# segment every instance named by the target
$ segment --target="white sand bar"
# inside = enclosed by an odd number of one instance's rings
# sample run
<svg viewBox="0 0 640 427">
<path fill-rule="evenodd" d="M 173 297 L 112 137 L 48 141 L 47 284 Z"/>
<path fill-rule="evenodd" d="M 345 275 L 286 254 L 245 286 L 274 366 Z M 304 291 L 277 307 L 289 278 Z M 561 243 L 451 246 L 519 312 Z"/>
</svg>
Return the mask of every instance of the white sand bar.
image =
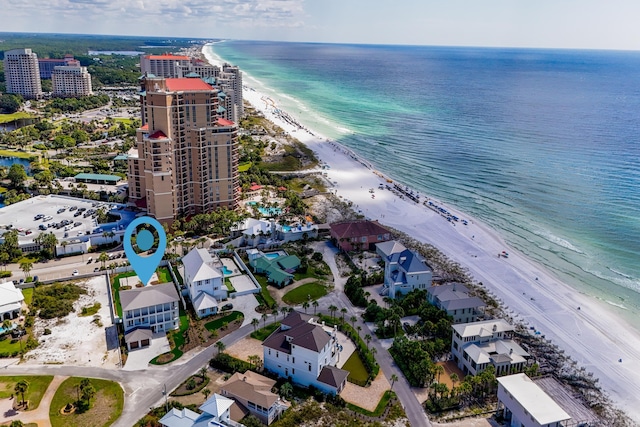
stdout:
<svg viewBox="0 0 640 427">
<path fill-rule="evenodd" d="M 327 171 L 329 180 L 337 183 L 334 188 L 337 195 L 354 203 L 364 215 L 407 233 L 419 240 L 434 245 L 449 257 L 468 269 L 474 279 L 482 283 L 523 320 L 538 330 L 599 379 L 600 384 L 616 404 L 636 420 L 640 422 L 640 334 L 619 317 L 607 310 L 604 304 L 577 291 L 556 279 L 543 268 L 507 246 L 497 233 L 447 205 L 446 210 L 468 220 L 469 225 L 465 226 L 459 222 L 454 225 L 432 210 L 407 199 L 401 200 L 390 191 L 378 189 L 380 183 L 386 184 L 386 180 L 358 161 L 341 147 L 314 132 L 315 136 L 284 121 L 274 114 L 259 92 L 245 87 L 244 98 L 269 119 L 314 150 L 321 161 L 331 166 Z M 504 249 L 509 253 L 509 258 L 497 257 Z M 369 192 L 370 187 L 375 189 L 375 199 Z"/>
</svg>

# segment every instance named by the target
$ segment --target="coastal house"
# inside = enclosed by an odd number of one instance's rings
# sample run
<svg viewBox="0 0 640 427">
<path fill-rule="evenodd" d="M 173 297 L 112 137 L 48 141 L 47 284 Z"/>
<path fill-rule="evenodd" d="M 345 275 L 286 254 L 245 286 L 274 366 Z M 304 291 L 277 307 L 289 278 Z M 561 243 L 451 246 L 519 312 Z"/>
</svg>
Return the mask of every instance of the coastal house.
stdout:
<svg viewBox="0 0 640 427">
<path fill-rule="evenodd" d="M 265 369 L 302 386 L 313 386 L 326 393 L 333 394 L 339 394 L 345 386 L 349 372 L 336 367 L 341 349 L 338 342 L 335 328 L 328 333 L 323 326 L 314 322 L 313 317 L 299 312 L 292 312 L 282 321 L 280 326 L 263 342 L 263 357 Z"/>
<path fill-rule="evenodd" d="M 331 238 L 335 245 L 343 251 L 348 252 L 356 250 L 374 250 L 376 244 L 392 240 L 391 232 L 385 228 L 376 221 L 362 220 L 357 220 L 353 221 L 347 221 L 330 224 L 330 232 Z"/>
<path fill-rule="evenodd" d="M 452 343 L 451 352 L 455 361 L 460 369 L 466 374 L 477 375 L 486 369 L 490 365 L 494 365 L 496 376 L 520 371 L 526 366 L 528 354 L 521 346 L 511 339 L 512 326 L 507 322 L 501 319 L 452 325 Z"/>
<path fill-rule="evenodd" d="M 483 310 L 486 305 L 480 298 L 469 296 L 469 290 L 463 285 L 459 283 L 450 283 L 431 287 L 427 289 L 427 297 L 429 302 L 433 305 L 444 311 L 454 319 L 454 323 L 467 323 L 477 321 L 479 317 L 483 315 Z"/>
<path fill-rule="evenodd" d="M 231 419 L 230 414 L 230 410 L 234 402 L 234 400 L 216 393 L 198 408 L 203 412 L 199 414 L 186 408 L 180 410 L 173 408 L 159 420 L 160 424 L 165 427 L 227 427 L 231 425 L 242 426 L 242 424 L 234 423 Z"/>
<path fill-rule="evenodd" d="M 198 317 L 203 317 L 218 313 L 218 301 L 227 299 L 228 295 L 228 291 L 225 285 L 223 273 L 214 265 L 214 260 L 207 250 L 201 248 L 197 248 L 192 250 L 186 255 L 182 259 L 184 267 L 184 278 L 191 302 Z"/>
<path fill-rule="evenodd" d="M 150 346 L 153 334 L 165 332 L 179 328 L 179 296 L 173 283 L 165 283 L 163 284 L 153 285 L 121 291 L 119 293 L 123 316 L 123 322 L 126 342 L 129 350 Z"/>
<path fill-rule="evenodd" d="M 296 255 L 288 255 L 282 251 L 266 254 L 255 249 L 251 249 L 246 252 L 249 257 L 249 264 L 253 269 L 255 273 L 264 274 L 267 278 L 268 282 L 280 287 L 284 287 L 293 281 L 295 271 L 299 268 L 301 261 Z"/>
<path fill-rule="evenodd" d="M 560 427 L 567 426 L 571 420 L 570 416 L 541 388 L 523 373 L 498 377 L 498 413 L 502 412 L 503 417 L 511 427 Z"/>
<path fill-rule="evenodd" d="M 432 271 L 424 259 L 418 254 L 404 247 L 401 243 L 394 241 L 387 242 L 376 244 L 376 252 L 385 263 L 384 274 L 384 283 L 380 294 L 389 296 L 394 299 L 397 295 L 405 295 L 413 290 L 418 289 L 427 290 L 432 284 Z"/>
<path fill-rule="evenodd" d="M 220 395 L 234 399 L 244 417 L 249 414 L 256 416 L 262 422 L 268 425 L 279 418 L 280 414 L 289 407 L 281 400 L 279 396 L 271 391 L 275 385 L 276 381 L 248 370 L 244 374 L 237 372 L 228 379 L 221 388 Z M 232 406 L 232 419 L 234 419 L 234 411 Z"/>
<path fill-rule="evenodd" d="M 275 244 L 279 244 L 287 242 L 308 239 L 312 239 L 318 237 L 318 225 L 314 224 L 309 220 L 303 223 L 297 223 L 288 225 L 280 224 L 273 220 L 266 220 L 262 219 L 248 218 L 243 222 L 236 225 L 232 230 L 232 236 L 237 236 L 242 235 L 242 240 L 237 244 L 243 246 L 255 247 L 262 244 L 266 245 Z"/>
<path fill-rule="evenodd" d="M 14 282 L 9 281 L 4 283 L 0 283 L 0 321 L 16 319 L 20 314 L 22 306 L 24 302 L 24 297 L 21 290 L 15 287 Z"/>
</svg>

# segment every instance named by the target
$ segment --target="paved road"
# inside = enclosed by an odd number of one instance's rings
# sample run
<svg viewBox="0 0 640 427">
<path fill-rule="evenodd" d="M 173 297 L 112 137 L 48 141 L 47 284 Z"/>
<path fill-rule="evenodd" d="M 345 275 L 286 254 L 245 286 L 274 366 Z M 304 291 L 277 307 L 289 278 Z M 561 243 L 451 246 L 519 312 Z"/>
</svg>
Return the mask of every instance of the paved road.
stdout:
<svg viewBox="0 0 640 427">
<path fill-rule="evenodd" d="M 361 315 L 364 310 L 353 306 L 343 291 L 347 278 L 340 277 L 335 259 L 338 249 L 328 242 L 316 242 L 312 245 L 316 251 L 323 253 L 323 258 L 330 268 L 335 279 L 334 286 L 334 292 L 318 300 L 319 304 L 318 308 L 321 312 L 329 313 L 328 306 L 335 305 L 340 309 L 344 306 L 348 312 L 344 318 L 349 318 L 355 315 L 358 319 L 354 325 L 362 327 L 361 336 L 368 334 L 375 338 L 370 343 L 377 350 L 376 359 L 387 379 L 391 384 L 391 375 L 395 374 L 399 379 L 394 385 L 394 390 L 398 397 L 412 426 L 432 426 L 424 410 L 401 371 L 396 365 L 388 351 L 381 346 L 375 335 L 363 321 Z"/>
<path fill-rule="evenodd" d="M 125 371 L 100 368 L 57 365 L 44 365 L 40 366 L 12 364 L 0 369 L 0 375 L 52 375 L 100 378 L 120 382 L 125 392 L 125 405 L 121 418 L 112 426 L 117 427 L 131 427 L 151 409 L 164 403 L 163 389 L 170 391 L 174 389 L 188 377 L 196 373 L 201 367 L 206 366 L 217 350 L 213 345 L 190 357 L 187 355 L 168 366 L 149 366 L 146 370 L 134 371 Z M 377 351 L 376 358 L 384 374 L 389 381 L 393 373 L 401 379 L 395 383 L 394 389 L 412 426 L 431 426 L 422 407 L 401 372 L 396 366 L 388 352 L 374 339 L 371 343 Z M 361 320 L 362 309 L 354 307 L 342 291 L 347 278 L 340 277 L 335 260 L 336 249 L 327 242 L 317 242 L 312 245 L 316 250 L 322 253 L 335 278 L 335 290 L 319 300 L 318 312 L 328 313 L 331 305 L 347 309 L 346 317 L 357 316 L 356 326 L 361 326 L 361 333 L 375 336 L 366 324 Z M 253 325 L 247 324 L 221 339 L 224 344 L 229 347 L 253 332 Z M 78 260 L 65 263 L 65 268 L 72 268 Z M 272 323 L 276 319 L 270 315 L 266 323 Z"/>
</svg>

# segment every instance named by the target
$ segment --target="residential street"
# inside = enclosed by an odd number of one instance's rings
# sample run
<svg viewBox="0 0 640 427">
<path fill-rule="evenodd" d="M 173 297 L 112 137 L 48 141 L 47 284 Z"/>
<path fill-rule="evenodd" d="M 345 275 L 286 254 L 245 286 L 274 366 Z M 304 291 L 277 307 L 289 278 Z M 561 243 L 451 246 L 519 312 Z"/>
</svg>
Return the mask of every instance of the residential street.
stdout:
<svg viewBox="0 0 640 427">
<path fill-rule="evenodd" d="M 191 375 L 195 374 L 201 367 L 206 366 L 217 350 L 213 345 L 192 355 L 188 353 L 176 362 L 166 366 L 150 366 L 146 369 L 137 371 L 128 371 L 88 367 L 57 365 L 45 365 L 39 366 L 10 363 L 0 369 L 2 375 L 48 375 L 89 377 L 106 379 L 119 382 L 125 390 L 125 405 L 121 418 L 112 426 L 117 427 L 131 427 L 153 407 L 164 404 L 163 388 L 170 392 Z M 422 407 L 401 372 L 396 366 L 388 352 L 374 339 L 370 344 L 377 349 L 376 358 L 384 374 L 389 382 L 392 374 L 397 375 L 399 379 L 394 385 L 394 389 L 412 426 L 431 426 Z M 340 308 L 344 307 L 348 310 L 347 317 L 357 316 L 356 326 L 361 326 L 363 335 L 367 334 L 376 337 L 360 317 L 363 310 L 353 306 L 342 291 L 347 278 L 340 277 L 335 260 L 336 249 L 327 242 L 314 242 L 314 249 L 322 253 L 335 278 L 335 290 L 319 300 L 318 311 L 329 315 L 329 306 L 334 305 Z M 251 324 L 246 324 L 220 340 L 228 347 L 250 334 L 254 329 Z M 266 324 L 274 323 L 275 318 L 270 315 Z"/>
</svg>

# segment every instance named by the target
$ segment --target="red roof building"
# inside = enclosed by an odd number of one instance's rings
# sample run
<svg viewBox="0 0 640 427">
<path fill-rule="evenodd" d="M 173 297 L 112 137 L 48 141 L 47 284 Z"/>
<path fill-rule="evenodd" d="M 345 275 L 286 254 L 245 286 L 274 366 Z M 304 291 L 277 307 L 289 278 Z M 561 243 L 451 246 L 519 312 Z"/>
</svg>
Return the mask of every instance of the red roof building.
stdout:
<svg viewBox="0 0 640 427">
<path fill-rule="evenodd" d="M 198 78 L 165 78 L 166 86 L 167 90 L 174 92 L 191 91 L 209 91 L 213 90 L 212 86 L 206 83 L 202 80 Z"/>
<path fill-rule="evenodd" d="M 346 252 L 357 250 L 375 250 L 375 244 L 392 240 L 391 232 L 385 228 L 376 221 L 360 220 L 348 221 L 331 224 L 330 229 L 331 237 L 337 247 Z"/>
</svg>

